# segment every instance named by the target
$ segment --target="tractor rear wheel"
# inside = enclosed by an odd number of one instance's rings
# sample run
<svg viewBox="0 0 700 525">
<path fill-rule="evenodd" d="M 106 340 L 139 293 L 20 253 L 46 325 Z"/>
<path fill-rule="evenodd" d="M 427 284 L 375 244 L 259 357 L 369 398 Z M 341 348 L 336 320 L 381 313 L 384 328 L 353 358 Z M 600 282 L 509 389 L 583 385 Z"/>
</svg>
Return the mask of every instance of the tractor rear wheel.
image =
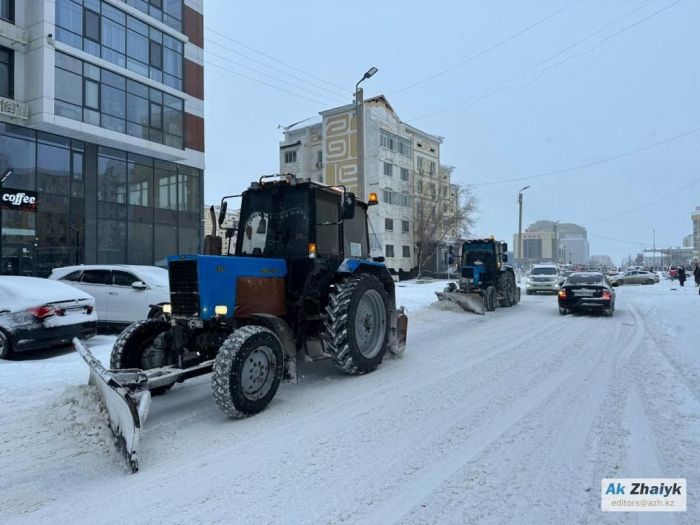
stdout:
<svg viewBox="0 0 700 525">
<path fill-rule="evenodd" d="M 212 387 L 214 400 L 219 408 L 232 418 L 244 418 L 258 413 L 267 407 L 276 394 L 283 375 L 284 361 L 281 343 L 274 332 L 261 326 L 249 325 L 238 329 L 224 341 L 215 359 L 212 376 Z"/>
<path fill-rule="evenodd" d="M 349 277 L 336 284 L 329 295 L 329 302 L 326 308 L 325 334 L 332 360 L 335 366 L 345 373 L 352 375 L 364 374 L 375 370 L 381 362 L 387 349 L 390 330 L 389 323 L 389 303 L 387 293 L 379 279 L 371 274 L 365 273 Z"/>
<path fill-rule="evenodd" d="M 496 305 L 498 300 L 497 295 L 497 290 L 495 286 L 488 286 L 486 290 L 484 300 L 486 311 L 493 311 L 496 309 Z"/>
<path fill-rule="evenodd" d="M 131 324 L 118 336 L 111 353 L 110 364 L 110 369 L 138 369 L 145 370 L 162 367 L 172 363 L 165 351 L 157 348 L 153 344 L 157 336 L 168 331 L 170 327 L 168 323 L 156 318 L 139 321 Z M 151 390 L 152 395 L 161 395 L 174 386 L 169 385 Z"/>
<path fill-rule="evenodd" d="M 509 307 L 514 305 L 517 301 L 515 295 L 516 295 L 515 288 L 516 286 L 514 276 L 511 272 L 504 272 L 499 277 L 498 282 L 498 286 L 500 294 L 499 305 L 503 307 Z"/>
</svg>

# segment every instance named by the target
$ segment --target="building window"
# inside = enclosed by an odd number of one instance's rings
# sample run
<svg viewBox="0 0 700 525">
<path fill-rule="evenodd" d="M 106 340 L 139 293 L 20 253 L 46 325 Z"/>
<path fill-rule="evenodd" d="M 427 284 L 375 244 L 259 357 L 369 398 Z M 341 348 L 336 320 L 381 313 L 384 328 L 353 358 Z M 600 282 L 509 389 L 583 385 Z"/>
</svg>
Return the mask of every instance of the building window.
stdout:
<svg viewBox="0 0 700 525">
<path fill-rule="evenodd" d="M 296 149 L 291 151 L 285 151 L 284 156 L 284 161 L 286 164 L 293 163 L 297 162 L 297 153 Z"/>
<path fill-rule="evenodd" d="M 184 43 L 156 29 L 102 0 L 89 0 L 83 8 L 81 0 L 56 0 L 56 38 L 60 41 L 135 72 L 182 91 Z M 178 26 L 182 10 L 182 0 L 167 0 L 163 9 L 172 9 L 178 16 Z"/>
<path fill-rule="evenodd" d="M 385 248 L 386 253 L 386 257 L 394 257 L 394 246 L 389 244 L 387 244 Z"/>
<path fill-rule="evenodd" d="M 14 96 L 13 82 L 14 72 L 14 54 L 11 50 L 1 47 L 0 48 L 0 96 L 8 98 L 13 98 Z"/>
<path fill-rule="evenodd" d="M 380 146 L 405 156 L 411 156 L 411 142 L 395 134 L 389 132 L 385 130 L 381 130 L 380 135 Z"/>
<path fill-rule="evenodd" d="M 56 52 L 55 87 L 55 114 L 180 149 L 183 149 L 183 100 L 96 66 L 61 53 Z"/>
<path fill-rule="evenodd" d="M 15 0 L 0 0 L 0 19 L 1 19 L 14 24 L 15 18 Z"/>
<path fill-rule="evenodd" d="M 390 163 L 384 162 L 383 165 L 383 172 L 385 176 L 389 176 L 389 177 L 393 176 L 393 165 Z"/>
<path fill-rule="evenodd" d="M 406 258 L 410 258 L 411 256 L 410 246 L 403 245 L 402 250 L 403 248 L 403 257 Z"/>
<path fill-rule="evenodd" d="M 123 0 L 121 1 L 131 6 L 179 31 L 182 31 L 183 7 L 183 0 Z"/>
<path fill-rule="evenodd" d="M 406 168 L 402 168 L 404 167 L 400 168 L 400 177 L 402 181 L 408 181 L 409 179 L 409 170 Z"/>
<path fill-rule="evenodd" d="M 410 225 L 409 221 L 402 220 L 402 232 L 406 233 L 410 231 Z"/>
<path fill-rule="evenodd" d="M 393 231 L 393 219 L 387 218 L 385 218 L 385 230 L 388 231 Z"/>
</svg>

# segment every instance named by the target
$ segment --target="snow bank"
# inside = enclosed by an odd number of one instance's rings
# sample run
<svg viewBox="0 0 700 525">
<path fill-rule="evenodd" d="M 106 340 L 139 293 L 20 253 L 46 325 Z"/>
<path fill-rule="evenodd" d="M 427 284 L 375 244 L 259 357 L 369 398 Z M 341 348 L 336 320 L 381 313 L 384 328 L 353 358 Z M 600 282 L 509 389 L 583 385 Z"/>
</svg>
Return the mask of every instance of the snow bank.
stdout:
<svg viewBox="0 0 700 525">
<path fill-rule="evenodd" d="M 436 291 L 443 291 L 446 285 L 450 281 L 444 280 L 438 280 L 418 281 L 414 279 L 396 283 L 395 288 L 397 306 L 406 306 L 408 313 L 430 307 L 431 303 L 437 302 Z"/>
</svg>

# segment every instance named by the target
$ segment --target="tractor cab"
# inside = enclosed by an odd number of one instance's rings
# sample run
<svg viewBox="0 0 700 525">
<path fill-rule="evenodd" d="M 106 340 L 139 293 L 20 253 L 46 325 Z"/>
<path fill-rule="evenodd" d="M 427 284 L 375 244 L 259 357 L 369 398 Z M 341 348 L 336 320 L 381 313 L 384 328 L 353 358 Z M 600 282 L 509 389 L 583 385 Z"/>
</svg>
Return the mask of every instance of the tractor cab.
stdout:
<svg viewBox="0 0 700 525">
<path fill-rule="evenodd" d="M 466 280 L 475 287 L 479 287 L 484 280 L 484 275 L 497 275 L 505 265 L 507 261 L 507 243 L 497 241 L 492 238 L 485 239 L 467 240 L 462 246 L 461 271 L 462 278 Z"/>
</svg>

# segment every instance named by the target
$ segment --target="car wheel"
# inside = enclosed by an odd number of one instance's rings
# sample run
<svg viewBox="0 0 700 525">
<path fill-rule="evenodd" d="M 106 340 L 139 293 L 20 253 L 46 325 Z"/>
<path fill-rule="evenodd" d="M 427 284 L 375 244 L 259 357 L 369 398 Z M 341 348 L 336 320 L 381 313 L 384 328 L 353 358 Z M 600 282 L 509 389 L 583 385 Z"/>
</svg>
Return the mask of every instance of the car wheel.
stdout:
<svg viewBox="0 0 700 525">
<path fill-rule="evenodd" d="M 6 359 L 12 356 L 12 349 L 11 344 L 7 335 L 0 329 L 0 359 Z"/>
<path fill-rule="evenodd" d="M 570 312 L 566 309 L 561 307 L 559 307 L 559 314 L 563 316 L 568 314 Z"/>
<path fill-rule="evenodd" d="M 650 279 L 644 282 L 646 283 L 643 284 L 650 285 L 654 284 L 654 280 Z"/>
</svg>

